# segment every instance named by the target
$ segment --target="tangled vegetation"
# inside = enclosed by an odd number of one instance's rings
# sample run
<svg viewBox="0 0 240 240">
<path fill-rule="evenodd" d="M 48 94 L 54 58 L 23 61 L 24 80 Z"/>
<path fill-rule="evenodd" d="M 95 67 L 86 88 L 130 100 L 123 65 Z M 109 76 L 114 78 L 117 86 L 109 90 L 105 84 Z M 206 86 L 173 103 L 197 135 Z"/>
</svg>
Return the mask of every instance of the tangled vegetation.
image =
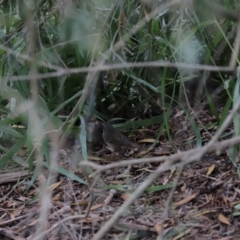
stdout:
<svg viewBox="0 0 240 240">
<path fill-rule="evenodd" d="M 87 136 L 84 119 L 89 116 L 94 116 L 105 122 L 109 122 L 120 130 L 127 130 L 131 140 L 147 143 L 150 150 L 135 156 L 139 158 L 155 149 L 148 157 L 173 154 L 180 150 L 188 150 L 195 147 L 202 147 L 210 139 L 214 139 L 215 130 L 222 128 L 231 110 L 239 102 L 239 50 L 240 44 L 239 5 L 238 1 L 224 0 L 213 1 L 201 0 L 173 1 L 157 0 L 90 0 L 86 1 L 74 0 L 41 0 L 37 1 L 23 0 L 1 0 L 0 5 L 0 75 L 0 169 L 7 170 L 22 167 L 28 169 L 26 175 L 30 179 L 25 190 L 29 191 L 39 177 L 43 166 L 51 170 L 54 151 L 58 152 L 63 141 L 70 143 L 74 138 L 82 147 L 76 158 L 89 159 L 86 142 Z M 74 174 L 62 166 L 55 171 L 83 184 L 90 185 L 89 176 L 92 172 L 89 168 L 86 176 Z M 236 114 L 237 109 L 232 116 L 233 121 L 229 122 L 231 127 L 221 135 L 221 140 L 239 136 L 239 118 Z M 233 146 L 231 159 L 235 167 L 239 149 Z M 45 181 L 51 186 L 52 177 Z M 226 223 L 227 219 L 223 216 L 219 220 Z M 161 154 L 156 149 L 161 144 Z M 178 142 L 189 141 L 183 146 Z M 71 136 L 71 140 L 64 140 L 66 136 Z M 182 135 L 185 130 L 189 130 L 188 134 Z"/>
</svg>

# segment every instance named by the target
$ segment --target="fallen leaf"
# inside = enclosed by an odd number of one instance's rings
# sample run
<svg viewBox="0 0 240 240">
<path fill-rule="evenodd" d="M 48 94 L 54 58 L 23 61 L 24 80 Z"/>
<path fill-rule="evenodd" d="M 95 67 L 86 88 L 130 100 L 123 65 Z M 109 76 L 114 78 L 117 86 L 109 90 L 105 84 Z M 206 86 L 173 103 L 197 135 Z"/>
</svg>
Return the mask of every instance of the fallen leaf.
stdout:
<svg viewBox="0 0 240 240">
<path fill-rule="evenodd" d="M 180 206 L 190 201 L 195 198 L 197 198 L 195 197 L 199 194 L 196 193 L 194 194 L 193 194 L 180 201 L 176 203 L 175 202 L 175 206 Z"/>
<path fill-rule="evenodd" d="M 228 219 L 222 214 L 219 214 L 218 217 L 219 221 L 225 224 L 230 225 L 230 223 Z"/>
<path fill-rule="evenodd" d="M 229 205 L 228 202 L 228 201 L 227 197 L 223 195 L 222 198 L 223 198 L 223 202 L 227 205 Z"/>
<path fill-rule="evenodd" d="M 121 196 L 121 198 L 124 200 L 126 200 L 132 195 L 128 193 L 123 193 Z"/>
<path fill-rule="evenodd" d="M 210 166 L 207 172 L 207 176 L 211 175 L 213 171 L 215 168 L 215 164 L 214 164 Z"/>
<path fill-rule="evenodd" d="M 58 201 L 60 198 L 62 194 L 63 193 L 58 193 L 52 197 L 52 201 Z"/>
<path fill-rule="evenodd" d="M 186 230 L 182 232 L 172 239 L 174 240 L 183 239 L 184 236 L 191 232 L 191 229 L 186 229 Z"/>
<path fill-rule="evenodd" d="M 149 150 L 145 150 L 141 151 L 138 153 L 136 155 L 137 158 L 147 154 L 151 151 Z"/>
<path fill-rule="evenodd" d="M 154 228 L 159 235 L 161 234 L 164 228 L 162 226 L 162 224 L 161 226 L 158 222 L 157 224 L 155 224 Z"/>
<path fill-rule="evenodd" d="M 174 118 L 177 118 L 183 115 L 184 113 L 184 111 L 182 110 L 178 110 L 176 114 L 175 113 Z"/>
<path fill-rule="evenodd" d="M 153 143 L 157 140 L 155 139 L 150 138 L 146 139 L 143 139 L 137 142 L 140 143 Z M 158 141 L 157 142 L 158 144 Z"/>
<path fill-rule="evenodd" d="M 13 219 L 21 214 L 22 210 L 23 209 L 16 209 L 12 211 L 11 210 L 9 211 L 11 219 Z"/>
<path fill-rule="evenodd" d="M 84 206 L 88 205 L 88 201 L 84 199 L 85 200 L 80 200 L 71 204 L 71 205 L 76 206 Z"/>
<path fill-rule="evenodd" d="M 55 189 L 62 184 L 62 181 L 58 182 L 57 182 L 49 186 L 48 187 L 48 191 L 51 191 Z"/>
<path fill-rule="evenodd" d="M 206 214 L 216 212 L 216 210 L 203 210 L 205 211 L 196 212 L 198 213 L 189 214 L 189 216 L 191 216 L 193 218 L 198 218 L 198 217 L 206 215 Z"/>
<path fill-rule="evenodd" d="M 100 161 L 104 161 L 107 159 L 103 158 L 94 156 L 88 156 L 89 161 L 90 160 Z"/>
<path fill-rule="evenodd" d="M 114 181 L 109 181 L 111 184 L 120 185 L 124 183 L 123 181 L 119 180 L 112 180 Z"/>
<path fill-rule="evenodd" d="M 97 204 L 93 206 L 89 209 L 91 210 L 95 210 L 103 206 L 103 204 Z"/>
<path fill-rule="evenodd" d="M 237 204 L 239 204 L 240 206 L 240 201 L 235 201 L 231 203 L 230 204 L 231 208 L 232 207 L 236 205 Z M 239 208 L 240 210 L 240 207 Z"/>
</svg>

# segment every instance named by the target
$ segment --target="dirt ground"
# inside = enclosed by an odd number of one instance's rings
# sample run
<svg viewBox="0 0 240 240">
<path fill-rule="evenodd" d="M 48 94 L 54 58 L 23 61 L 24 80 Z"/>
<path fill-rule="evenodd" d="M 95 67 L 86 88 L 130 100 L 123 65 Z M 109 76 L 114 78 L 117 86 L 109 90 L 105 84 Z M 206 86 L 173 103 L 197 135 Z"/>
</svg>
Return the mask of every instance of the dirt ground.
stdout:
<svg viewBox="0 0 240 240">
<path fill-rule="evenodd" d="M 174 168 L 159 175 L 157 179 L 123 214 L 114 226 L 108 231 L 103 239 L 178 239 L 195 240 L 203 239 L 234 240 L 240 239 L 240 180 L 237 166 L 238 154 L 235 160 L 231 158 L 230 150 L 206 155 L 200 160 L 179 168 Z M 32 175 L 27 170 L 17 169 L 0 172 L 0 239 L 35 239 L 45 232 L 43 239 L 53 240 L 58 239 L 91 239 L 98 230 L 103 226 L 138 187 L 161 163 L 150 163 L 134 164 L 128 173 L 125 167 L 119 167 L 107 170 L 103 172 L 93 188 L 89 189 L 86 185 L 74 180 L 66 174 L 56 174 L 55 181 L 48 184 L 48 192 L 52 194 L 48 207 L 44 213 L 41 198 L 42 185 L 47 182 L 48 170 L 44 168 L 35 182 L 31 184 Z M 135 136 L 135 141 L 142 140 L 139 144 L 145 149 L 127 157 L 111 154 L 107 150 L 98 158 L 94 152 L 90 153 L 92 162 L 102 165 L 122 160 L 126 161 L 135 158 L 170 155 L 179 151 L 184 151 L 195 148 L 197 140 L 201 139 L 203 145 L 210 140 L 216 129 L 216 119 L 206 110 L 200 113 L 197 120 L 200 139 L 192 128 L 189 119 L 181 112 L 176 110 L 174 114 L 169 120 L 173 141 L 169 142 L 166 131 L 162 134 L 156 145 L 151 151 L 146 150 L 152 140 L 156 137 L 160 124 L 155 125 L 137 132 Z M 72 172 L 71 153 L 63 150 L 60 155 L 58 164 Z M 219 140 L 227 139 L 234 135 L 233 128 L 231 124 Z M 76 175 L 88 182 L 94 182 L 86 173 L 76 170 Z M 40 219 L 47 219 L 42 223 Z"/>
</svg>

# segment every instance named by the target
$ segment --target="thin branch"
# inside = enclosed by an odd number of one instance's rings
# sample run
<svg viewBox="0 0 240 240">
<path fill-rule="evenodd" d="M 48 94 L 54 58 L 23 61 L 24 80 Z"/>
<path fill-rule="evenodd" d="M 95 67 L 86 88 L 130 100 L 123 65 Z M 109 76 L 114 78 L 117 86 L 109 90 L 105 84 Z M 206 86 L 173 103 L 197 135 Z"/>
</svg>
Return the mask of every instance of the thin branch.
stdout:
<svg viewBox="0 0 240 240">
<path fill-rule="evenodd" d="M 71 216 L 67 217 L 53 225 L 51 228 L 46 231 L 42 232 L 44 233 L 39 234 L 39 236 L 35 237 L 34 240 L 38 240 L 42 238 L 42 237 L 55 229 L 60 225 L 70 220 L 79 219 L 84 219 L 85 215 L 85 214 L 83 215 L 79 215 Z"/>
<path fill-rule="evenodd" d="M 194 149 L 184 152 L 179 152 L 175 154 L 169 156 L 165 156 L 148 158 L 137 159 L 125 160 L 117 162 L 116 162 L 102 166 L 89 161 L 83 161 L 78 164 L 81 166 L 88 166 L 98 170 L 92 174 L 91 177 L 92 177 L 99 173 L 113 168 L 129 166 L 137 164 L 152 163 L 156 163 L 168 161 L 169 162 L 173 162 L 173 163 L 180 159 L 185 159 L 182 163 L 185 164 L 189 162 L 184 158 L 188 156 L 190 156 L 205 150 L 206 146 L 202 146 L 204 147 Z M 207 150 L 205 154 L 215 152 L 220 153 L 228 148 L 230 148 L 238 144 L 240 144 L 240 136 L 237 136 L 230 139 L 225 140 L 214 144 L 210 147 Z"/>
<path fill-rule="evenodd" d="M 59 70 L 63 70 L 65 69 L 55 65 L 53 65 L 49 63 L 47 63 L 43 61 L 36 61 L 36 59 L 28 55 L 22 54 L 16 51 L 4 46 L 5 45 L 0 44 L 0 49 L 1 49 L 8 53 L 9 54 L 13 55 L 17 58 L 21 58 L 21 59 L 31 62 L 35 62 L 33 63 L 37 62 L 38 65 L 49 68 L 50 69 L 56 70 L 61 71 Z"/>
<path fill-rule="evenodd" d="M 229 65 L 229 67 L 234 68 L 236 67 L 236 63 L 239 62 L 238 58 L 239 54 L 240 44 L 240 21 L 238 21 L 237 30 L 237 35 L 235 39 L 234 46 L 234 48 L 232 52 L 231 59 Z"/>
<path fill-rule="evenodd" d="M 89 72 L 106 71 L 114 69 L 127 69 L 135 67 L 137 68 L 148 67 L 158 67 L 179 68 L 190 69 L 201 70 L 217 72 L 221 71 L 224 72 L 233 72 L 235 71 L 240 72 L 240 69 L 235 70 L 237 69 L 231 67 L 221 66 L 202 65 L 198 64 L 189 64 L 177 62 L 153 61 L 151 61 L 147 62 L 139 62 L 131 63 L 131 62 L 103 65 L 88 67 L 76 68 L 70 68 L 66 69 L 60 68 L 61 69 L 54 72 L 43 74 L 36 74 L 33 79 L 43 79 L 63 76 L 65 75 L 82 73 Z M 11 76 L 0 78 L 3 80 L 19 81 L 26 80 L 32 80 L 32 76 L 27 75 L 23 75 L 21 76 Z"/>
<path fill-rule="evenodd" d="M 19 221 L 18 220 L 28 217 L 25 215 L 21 215 L 23 216 L 15 217 L 15 218 L 0 222 L 0 226 L 1 226 L 11 223 L 15 221 Z"/>
</svg>

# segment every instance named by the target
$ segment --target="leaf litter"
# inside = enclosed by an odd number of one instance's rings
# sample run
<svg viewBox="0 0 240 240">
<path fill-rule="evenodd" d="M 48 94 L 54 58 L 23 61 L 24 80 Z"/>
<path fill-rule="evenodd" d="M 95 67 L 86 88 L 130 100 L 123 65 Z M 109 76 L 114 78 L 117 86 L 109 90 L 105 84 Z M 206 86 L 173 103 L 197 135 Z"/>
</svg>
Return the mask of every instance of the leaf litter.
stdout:
<svg viewBox="0 0 240 240">
<path fill-rule="evenodd" d="M 178 179 L 179 168 L 176 168 L 161 174 L 158 178 L 132 206 L 122 216 L 110 231 L 105 235 L 104 239 L 156 239 L 159 234 L 165 239 L 240 239 L 240 180 L 236 169 L 231 161 L 226 150 L 219 154 L 214 153 L 204 156 L 201 160 L 184 166 Z M 160 163 L 150 163 L 146 164 L 134 164 L 128 173 L 122 173 L 127 169 L 119 167 L 104 171 L 91 191 L 86 185 L 72 179 L 68 174 L 59 174 L 54 182 L 48 186 L 48 192 L 51 196 L 43 231 L 43 239 L 90 239 L 129 197 L 132 193 Z M 41 213 L 41 200 L 40 181 L 36 181 L 29 189 L 30 177 L 25 169 L 19 176 L 20 169 L 7 174 L 0 173 L 0 239 L 34 239 L 36 233 Z M 169 142 L 165 131 L 153 149 L 140 151 L 133 156 L 125 157 L 109 154 L 106 150 L 100 158 L 93 153 L 91 160 L 101 164 L 107 164 L 112 161 L 117 161 L 123 158 L 127 160 L 133 157 L 170 155 L 179 151 L 185 151 L 196 147 L 196 133 L 191 126 L 189 118 L 176 109 L 175 114 L 169 120 L 170 129 L 173 136 L 173 141 Z M 206 110 L 201 112 L 196 120 L 203 144 L 209 141 L 214 133 L 216 119 Z M 150 127 L 145 131 L 141 130 L 141 144 L 145 147 L 149 147 L 154 141 L 155 135 L 160 126 L 156 124 Z M 59 160 L 58 164 L 69 171 L 73 171 L 71 164 L 71 154 L 66 153 Z M 77 171 L 76 175 L 88 182 L 89 178 L 84 171 Z M 230 137 L 233 130 L 232 124 L 225 132 L 222 139 Z M 46 168 L 44 174 L 46 180 L 49 173 Z"/>
</svg>

